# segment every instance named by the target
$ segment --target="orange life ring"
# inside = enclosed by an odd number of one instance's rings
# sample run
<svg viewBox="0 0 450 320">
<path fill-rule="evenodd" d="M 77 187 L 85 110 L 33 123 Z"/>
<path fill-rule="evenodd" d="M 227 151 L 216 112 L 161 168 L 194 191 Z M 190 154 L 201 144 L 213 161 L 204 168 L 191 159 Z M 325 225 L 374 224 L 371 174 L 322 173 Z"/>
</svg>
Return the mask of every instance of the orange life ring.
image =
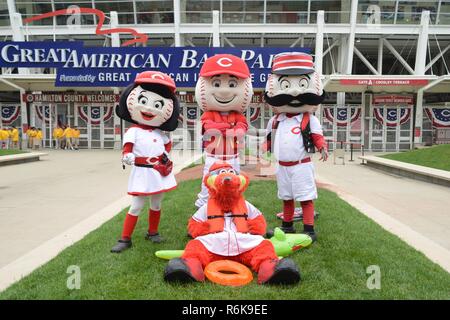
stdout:
<svg viewBox="0 0 450 320">
<path fill-rule="evenodd" d="M 207 265 L 204 271 L 206 277 L 211 281 L 215 283 L 227 286 L 243 286 L 249 283 L 253 280 L 253 275 L 250 269 L 244 265 L 234 261 L 228 260 L 220 260 L 211 263 Z"/>
</svg>

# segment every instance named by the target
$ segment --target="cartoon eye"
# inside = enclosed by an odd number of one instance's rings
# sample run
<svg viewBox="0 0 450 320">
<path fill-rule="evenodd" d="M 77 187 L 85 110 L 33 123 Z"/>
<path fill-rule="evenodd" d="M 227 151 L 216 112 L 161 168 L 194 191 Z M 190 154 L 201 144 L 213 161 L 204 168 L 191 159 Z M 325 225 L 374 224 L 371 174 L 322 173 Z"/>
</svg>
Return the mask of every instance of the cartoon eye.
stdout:
<svg viewBox="0 0 450 320">
<path fill-rule="evenodd" d="M 221 83 L 220 79 L 216 79 L 212 81 L 212 85 L 215 87 L 220 87 Z"/>
<path fill-rule="evenodd" d="M 303 88 L 307 88 L 309 84 L 309 83 L 308 79 L 304 78 L 302 78 L 299 82 L 300 87 Z"/>
<path fill-rule="evenodd" d="M 230 88 L 234 88 L 237 87 L 238 84 L 236 80 L 232 79 L 231 81 L 230 79 L 228 83 Z"/>
<path fill-rule="evenodd" d="M 282 90 L 289 89 L 291 85 L 291 83 L 287 80 L 285 79 L 280 82 L 280 87 Z"/>
<path fill-rule="evenodd" d="M 227 170 L 225 169 L 221 169 L 219 172 L 219 174 L 227 173 Z"/>
<path fill-rule="evenodd" d="M 157 100 L 159 101 L 155 101 L 153 105 L 154 108 L 161 109 L 164 105 L 164 101 L 162 100 Z"/>
<path fill-rule="evenodd" d="M 144 96 L 140 96 L 138 100 L 139 104 L 146 105 L 148 103 L 148 99 Z"/>
<path fill-rule="evenodd" d="M 228 169 L 228 173 L 236 174 L 235 170 L 233 169 Z"/>
</svg>

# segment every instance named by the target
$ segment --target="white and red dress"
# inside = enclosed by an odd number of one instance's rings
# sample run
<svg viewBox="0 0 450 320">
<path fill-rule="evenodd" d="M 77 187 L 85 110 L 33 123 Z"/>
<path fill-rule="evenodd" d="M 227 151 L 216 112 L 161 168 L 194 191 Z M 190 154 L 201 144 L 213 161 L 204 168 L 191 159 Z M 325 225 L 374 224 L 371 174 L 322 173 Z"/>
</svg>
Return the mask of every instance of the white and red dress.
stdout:
<svg viewBox="0 0 450 320">
<path fill-rule="evenodd" d="M 137 157 L 146 157 L 151 158 L 161 156 L 171 144 L 170 140 L 161 130 L 135 125 L 127 130 L 123 138 L 123 145 L 132 143 L 132 153 Z M 177 184 L 173 172 L 166 176 L 162 176 L 158 171 L 152 168 L 133 166 L 129 179 L 128 186 L 128 194 L 135 196 L 147 196 L 169 191 L 176 188 Z"/>
</svg>

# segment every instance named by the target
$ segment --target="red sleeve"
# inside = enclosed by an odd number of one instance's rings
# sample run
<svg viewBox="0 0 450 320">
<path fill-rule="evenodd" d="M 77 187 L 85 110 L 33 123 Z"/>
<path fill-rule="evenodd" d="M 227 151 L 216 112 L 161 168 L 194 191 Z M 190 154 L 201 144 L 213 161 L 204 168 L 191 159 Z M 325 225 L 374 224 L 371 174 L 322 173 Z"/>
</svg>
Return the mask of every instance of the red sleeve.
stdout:
<svg viewBox="0 0 450 320">
<path fill-rule="evenodd" d="M 168 154 L 171 150 L 172 148 L 172 142 L 170 141 L 164 145 L 165 149 L 165 150 Z"/>
<path fill-rule="evenodd" d="M 209 233 L 209 224 L 207 221 L 203 222 L 196 221 L 195 219 L 191 218 L 189 220 L 188 227 L 188 231 L 189 235 L 195 238 L 199 236 L 205 235 Z"/>
<path fill-rule="evenodd" d="M 123 146 L 122 156 L 123 155 L 124 155 L 128 153 L 131 153 L 133 150 L 133 143 L 129 142 L 127 143 Z"/>
<path fill-rule="evenodd" d="M 266 152 L 270 152 L 271 150 L 271 139 L 267 138 L 265 142 L 263 143 L 261 147 L 261 151 L 264 153 Z"/>
<path fill-rule="evenodd" d="M 265 235 L 266 233 L 266 223 L 265 219 L 263 215 L 260 215 L 255 218 L 247 221 L 247 223 L 249 228 L 249 232 L 252 234 L 257 235 Z"/>
<path fill-rule="evenodd" d="M 322 134 L 311 133 L 311 138 L 312 136 L 313 143 L 318 150 L 322 150 L 323 148 L 327 148 L 327 144 Z"/>
</svg>

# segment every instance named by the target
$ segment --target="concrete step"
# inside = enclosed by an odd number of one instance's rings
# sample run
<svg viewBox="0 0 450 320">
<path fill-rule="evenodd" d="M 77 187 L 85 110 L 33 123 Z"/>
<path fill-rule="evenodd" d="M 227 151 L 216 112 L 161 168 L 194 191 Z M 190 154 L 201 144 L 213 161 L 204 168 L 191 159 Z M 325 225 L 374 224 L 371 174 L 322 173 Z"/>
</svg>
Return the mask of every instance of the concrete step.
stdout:
<svg viewBox="0 0 450 320">
<path fill-rule="evenodd" d="M 366 165 L 371 167 L 385 171 L 389 173 L 395 174 L 409 178 L 450 187 L 450 172 L 448 171 L 436 169 L 404 162 L 387 159 L 375 156 L 359 156 L 359 160 L 360 159 L 366 162 Z"/>
</svg>

